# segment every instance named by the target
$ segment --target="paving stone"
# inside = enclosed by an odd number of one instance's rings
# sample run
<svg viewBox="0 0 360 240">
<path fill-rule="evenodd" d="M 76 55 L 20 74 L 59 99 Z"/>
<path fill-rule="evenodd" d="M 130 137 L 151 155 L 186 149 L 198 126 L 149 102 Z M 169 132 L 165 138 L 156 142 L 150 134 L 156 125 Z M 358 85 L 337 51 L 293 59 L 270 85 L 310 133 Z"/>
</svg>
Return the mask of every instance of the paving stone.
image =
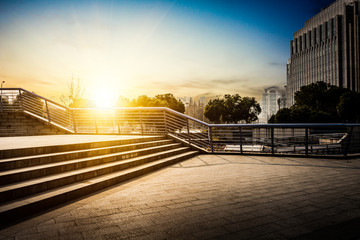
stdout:
<svg viewBox="0 0 360 240">
<path fill-rule="evenodd" d="M 360 168 L 360 159 L 354 159 L 349 162 L 338 160 L 290 158 L 255 156 L 211 155 L 200 155 L 195 158 L 120 185 L 49 212 L 42 215 L 0 231 L 0 239 L 66 239 L 71 237 L 75 239 L 243 239 L 285 239 L 294 238 L 305 239 L 320 229 L 327 229 L 334 225 L 343 226 L 337 230 L 346 229 L 346 224 L 354 219 L 360 218 L 360 189 Z"/>
</svg>

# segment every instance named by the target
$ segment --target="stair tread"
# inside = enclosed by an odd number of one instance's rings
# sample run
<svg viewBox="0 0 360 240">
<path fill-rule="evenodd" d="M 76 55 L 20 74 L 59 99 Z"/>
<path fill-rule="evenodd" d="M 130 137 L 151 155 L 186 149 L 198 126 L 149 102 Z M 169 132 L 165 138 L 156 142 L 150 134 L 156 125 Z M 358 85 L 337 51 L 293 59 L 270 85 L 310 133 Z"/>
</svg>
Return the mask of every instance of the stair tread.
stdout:
<svg viewBox="0 0 360 240">
<path fill-rule="evenodd" d="M 124 147 L 137 146 L 151 143 L 170 142 L 173 140 L 166 139 L 165 140 L 149 141 L 137 143 L 130 144 L 118 145 L 106 147 L 94 148 L 78 150 L 59 152 L 44 154 L 26 156 L 13 158 L 8 158 L 0 160 L 1 163 L 10 162 L 16 161 L 33 159 L 40 158 L 58 156 L 76 153 L 88 152 L 100 150 L 112 149 L 120 147 Z"/>
<path fill-rule="evenodd" d="M 3 192 L 19 188 L 30 186 L 39 183 L 48 182 L 50 181 L 67 177 L 97 170 L 104 168 L 111 167 L 136 161 L 158 155 L 185 150 L 190 148 L 186 147 L 180 147 L 178 148 L 172 149 L 164 151 L 131 158 L 112 162 L 80 169 L 66 172 L 62 173 L 55 174 L 34 179 L 10 184 L 9 185 L 5 185 L 0 187 L 0 192 Z"/>
<path fill-rule="evenodd" d="M 187 152 L 168 157 L 157 160 L 137 166 L 119 171 L 112 173 L 100 176 L 79 182 L 64 186 L 44 192 L 26 197 L 16 200 L 2 204 L 0 204 L 0 212 L 4 212 L 13 209 L 33 203 L 41 200 L 59 195 L 63 193 L 72 191 L 87 186 L 94 184 L 123 175 L 152 166 L 181 157 L 191 156 L 199 152 L 197 151 L 189 151 Z"/>
<path fill-rule="evenodd" d="M 151 147 L 138 149 L 127 151 L 121 152 L 102 155 L 89 157 L 63 161 L 54 163 L 45 164 L 28 167 L 10 170 L 8 170 L 0 172 L 0 177 L 5 176 L 11 174 L 21 173 L 29 171 L 44 169 L 51 167 L 53 167 L 65 165 L 73 163 L 77 163 L 89 161 L 108 157 L 123 155 L 139 152 L 154 149 L 159 149 L 174 146 L 179 146 L 182 144 L 178 143 L 171 143 L 173 144 L 162 145 Z"/>
</svg>

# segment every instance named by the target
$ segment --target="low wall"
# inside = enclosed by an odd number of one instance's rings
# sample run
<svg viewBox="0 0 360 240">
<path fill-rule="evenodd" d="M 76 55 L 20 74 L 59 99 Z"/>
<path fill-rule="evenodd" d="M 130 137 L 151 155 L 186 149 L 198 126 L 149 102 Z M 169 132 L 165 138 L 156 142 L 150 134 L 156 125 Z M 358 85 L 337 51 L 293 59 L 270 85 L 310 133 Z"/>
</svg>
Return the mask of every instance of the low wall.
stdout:
<svg viewBox="0 0 360 240">
<path fill-rule="evenodd" d="M 0 112 L 0 137 L 13 136 L 23 136 L 44 135 L 67 134 L 67 132 L 47 122 L 41 120 L 22 112 Z"/>
</svg>

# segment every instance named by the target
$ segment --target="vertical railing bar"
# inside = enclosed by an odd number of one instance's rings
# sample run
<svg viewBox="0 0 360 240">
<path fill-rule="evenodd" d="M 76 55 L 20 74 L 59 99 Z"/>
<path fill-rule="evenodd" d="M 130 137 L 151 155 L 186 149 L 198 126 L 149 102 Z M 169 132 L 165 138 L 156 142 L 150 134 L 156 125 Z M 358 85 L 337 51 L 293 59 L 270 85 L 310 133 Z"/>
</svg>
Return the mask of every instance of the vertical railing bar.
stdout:
<svg viewBox="0 0 360 240">
<path fill-rule="evenodd" d="M 351 139 L 353 131 L 353 127 L 354 129 L 353 125 L 351 128 L 350 126 L 350 131 L 348 139 L 346 146 L 346 148 L 344 154 L 345 158 L 347 156 L 349 151 Z"/>
<path fill-rule="evenodd" d="M 213 127 L 209 126 L 209 136 L 210 140 L 211 152 L 214 153 L 213 139 L 212 134 L 212 128 Z"/>
<path fill-rule="evenodd" d="M 189 125 L 189 120 L 190 119 L 186 118 L 187 129 L 188 139 L 189 144 L 191 144 L 191 139 Z"/>
<path fill-rule="evenodd" d="M 20 106 L 22 110 L 23 111 L 24 111 L 24 107 L 23 102 L 21 90 L 19 90 L 19 100 Z"/>
<path fill-rule="evenodd" d="M 273 156 L 275 154 L 274 147 L 274 127 L 271 127 L 271 149 Z"/>
<path fill-rule="evenodd" d="M 76 123 L 75 118 L 75 110 L 71 110 L 72 117 L 73 123 L 74 133 L 77 133 Z"/>
<path fill-rule="evenodd" d="M 163 112 L 164 121 L 165 131 L 166 136 L 168 134 L 167 121 L 166 113 L 166 109 L 164 109 Z"/>
<path fill-rule="evenodd" d="M 0 98 L 0 110 L 2 113 L 3 109 L 3 100 L 2 89 L 1 87 Z"/>
<path fill-rule="evenodd" d="M 305 153 L 307 157 L 308 155 L 308 147 L 309 141 L 308 136 L 309 138 L 308 133 L 309 129 L 307 128 L 305 128 Z"/>
<path fill-rule="evenodd" d="M 45 103 L 47 115 L 48 122 L 52 121 L 50 119 L 49 109 L 47 100 L 45 100 Z"/>
<path fill-rule="evenodd" d="M 143 125 L 142 118 L 142 112 L 140 109 L 139 114 L 140 120 L 141 130 L 141 134 L 144 135 Z"/>
<path fill-rule="evenodd" d="M 118 132 L 119 135 L 121 135 L 120 121 L 121 120 L 117 120 Z"/>
<path fill-rule="evenodd" d="M 239 127 L 239 131 L 240 145 L 240 153 L 243 154 L 243 148 L 242 135 L 242 131 L 241 127 Z"/>
<path fill-rule="evenodd" d="M 95 125 L 96 134 L 98 134 L 98 125 L 96 115 L 94 115 L 94 119 Z"/>
</svg>

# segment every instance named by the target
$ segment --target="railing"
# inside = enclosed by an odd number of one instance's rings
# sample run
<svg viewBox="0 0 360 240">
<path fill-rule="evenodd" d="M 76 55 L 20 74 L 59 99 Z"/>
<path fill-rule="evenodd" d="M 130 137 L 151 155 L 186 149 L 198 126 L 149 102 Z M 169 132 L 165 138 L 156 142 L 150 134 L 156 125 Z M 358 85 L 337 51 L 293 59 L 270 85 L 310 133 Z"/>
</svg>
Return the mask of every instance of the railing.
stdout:
<svg viewBox="0 0 360 240">
<path fill-rule="evenodd" d="M 166 134 L 204 152 L 211 153 L 225 153 L 286 155 L 290 154 L 310 156 L 318 155 L 335 156 L 343 156 L 360 153 L 360 124 L 209 124 L 167 108 L 122 108 L 100 109 L 85 109 L 81 108 L 75 109 L 68 108 L 50 100 L 20 88 L 3 88 L 1 91 L 0 112 L 22 111 L 72 133 L 83 134 L 138 134 L 143 135 Z"/>
</svg>

